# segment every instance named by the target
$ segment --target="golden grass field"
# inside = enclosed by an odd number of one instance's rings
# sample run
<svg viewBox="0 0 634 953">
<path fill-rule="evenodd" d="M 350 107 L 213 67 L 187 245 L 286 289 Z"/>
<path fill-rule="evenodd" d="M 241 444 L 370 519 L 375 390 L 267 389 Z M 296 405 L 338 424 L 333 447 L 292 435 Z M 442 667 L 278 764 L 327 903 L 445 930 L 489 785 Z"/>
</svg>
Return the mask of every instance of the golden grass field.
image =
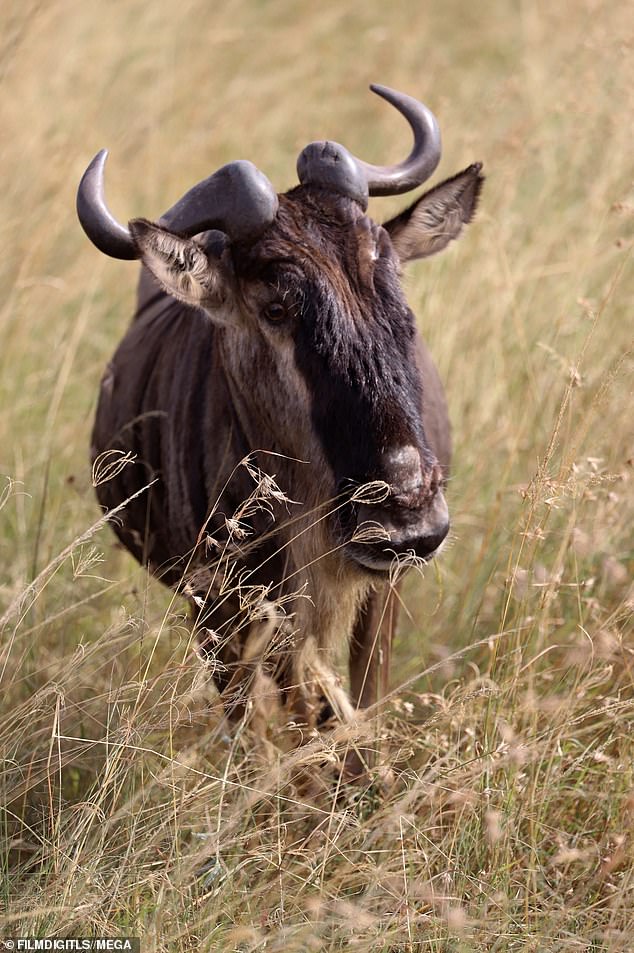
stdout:
<svg viewBox="0 0 634 953">
<path fill-rule="evenodd" d="M 363 952 L 634 951 L 634 681 L 632 315 L 632 8 L 624 2 L 519 0 L 284 4 L 280 1 L 7 0 L 0 14 L 1 323 L 0 374 L 0 576 L 2 793 L 0 936 L 141 935 L 143 952 L 205 950 L 286 953 L 350 950 Z M 366 90 L 372 80 L 406 91 L 426 101 L 440 119 L 445 151 L 438 178 L 481 159 L 488 177 L 477 220 L 446 254 L 408 267 L 407 292 L 446 382 L 455 432 L 455 465 L 449 491 L 454 538 L 437 565 L 409 579 L 388 702 L 376 718 L 354 730 L 379 753 L 371 787 L 305 797 L 295 778 L 332 760 L 346 738 L 325 735 L 293 753 L 252 743 L 248 730 L 228 735 L 185 620 L 185 606 L 138 569 L 99 520 L 88 461 L 89 435 L 100 375 L 132 313 L 136 267 L 99 256 L 75 221 L 74 194 L 81 173 L 98 148 L 109 147 L 108 201 L 118 217 L 157 216 L 190 185 L 232 158 L 251 158 L 281 190 L 294 184 L 296 154 L 312 138 L 336 138 L 371 162 L 397 161 L 410 145 L 404 121 Z M 372 211 L 383 220 L 410 200 L 374 200 Z"/>
</svg>

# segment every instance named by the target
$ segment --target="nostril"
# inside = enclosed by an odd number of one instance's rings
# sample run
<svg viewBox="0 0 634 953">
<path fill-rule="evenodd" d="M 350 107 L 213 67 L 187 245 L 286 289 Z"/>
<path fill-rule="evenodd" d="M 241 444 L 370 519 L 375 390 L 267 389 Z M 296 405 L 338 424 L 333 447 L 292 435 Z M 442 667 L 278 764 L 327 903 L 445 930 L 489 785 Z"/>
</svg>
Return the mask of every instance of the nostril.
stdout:
<svg viewBox="0 0 634 953">
<path fill-rule="evenodd" d="M 429 555 L 437 550 L 447 536 L 450 528 L 450 524 L 448 520 L 441 525 L 437 527 L 430 533 L 426 535 L 419 540 L 417 548 L 427 552 L 419 552 L 421 556 Z"/>
</svg>

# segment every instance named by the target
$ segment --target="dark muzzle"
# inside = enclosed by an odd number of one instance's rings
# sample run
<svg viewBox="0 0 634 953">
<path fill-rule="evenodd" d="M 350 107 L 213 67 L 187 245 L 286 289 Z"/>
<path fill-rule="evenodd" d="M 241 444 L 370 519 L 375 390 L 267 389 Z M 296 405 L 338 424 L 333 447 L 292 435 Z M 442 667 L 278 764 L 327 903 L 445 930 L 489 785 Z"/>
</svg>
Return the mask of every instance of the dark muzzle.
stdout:
<svg viewBox="0 0 634 953">
<path fill-rule="evenodd" d="M 448 509 L 442 489 L 441 474 L 438 464 L 423 465 L 419 451 L 413 445 L 388 452 L 384 457 L 382 478 L 391 490 L 380 502 L 352 502 L 347 509 L 347 537 L 346 554 L 356 562 L 369 569 L 383 571 L 389 569 L 395 558 L 413 556 L 427 561 L 433 557 L 447 536 L 450 527 Z"/>
</svg>

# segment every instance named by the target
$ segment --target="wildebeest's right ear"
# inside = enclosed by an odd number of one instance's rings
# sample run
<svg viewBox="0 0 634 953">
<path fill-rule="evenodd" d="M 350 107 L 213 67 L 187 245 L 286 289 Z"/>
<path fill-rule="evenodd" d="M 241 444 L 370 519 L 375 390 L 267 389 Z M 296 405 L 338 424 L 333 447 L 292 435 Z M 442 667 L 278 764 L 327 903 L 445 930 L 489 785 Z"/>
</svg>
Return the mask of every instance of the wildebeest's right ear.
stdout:
<svg viewBox="0 0 634 953">
<path fill-rule="evenodd" d="M 427 192 L 411 206 L 399 215 L 387 222 L 383 226 L 389 233 L 396 252 L 403 263 L 415 259 L 430 256 L 444 249 L 449 242 L 457 238 L 474 216 L 484 177 L 481 173 L 482 163 L 474 163 L 466 169 Z"/>
<path fill-rule="evenodd" d="M 170 294 L 189 305 L 196 307 L 212 306 L 219 303 L 224 296 L 222 292 L 224 284 L 219 263 L 207 255 L 202 247 L 193 240 L 180 236 L 144 219 L 133 219 L 128 225 L 141 259 L 163 288 Z"/>
</svg>

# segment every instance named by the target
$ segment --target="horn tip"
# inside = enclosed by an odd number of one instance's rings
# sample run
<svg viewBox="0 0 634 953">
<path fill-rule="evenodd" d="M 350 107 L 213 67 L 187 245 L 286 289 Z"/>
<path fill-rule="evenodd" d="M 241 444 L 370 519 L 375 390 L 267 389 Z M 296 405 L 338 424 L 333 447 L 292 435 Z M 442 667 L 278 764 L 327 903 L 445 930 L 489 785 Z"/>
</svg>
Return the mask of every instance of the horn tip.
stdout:
<svg viewBox="0 0 634 953">
<path fill-rule="evenodd" d="M 386 99 L 386 94 L 388 95 L 394 92 L 394 90 L 384 85 L 375 83 L 371 83 L 368 88 L 374 93 Z"/>
<path fill-rule="evenodd" d="M 109 150 L 106 148 L 101 148 L 96 154 L 90 164 L 88 168 L 97 167 L 97 166 L 102 168 L 105 164 L 109 154 Z"/>
</svg>

